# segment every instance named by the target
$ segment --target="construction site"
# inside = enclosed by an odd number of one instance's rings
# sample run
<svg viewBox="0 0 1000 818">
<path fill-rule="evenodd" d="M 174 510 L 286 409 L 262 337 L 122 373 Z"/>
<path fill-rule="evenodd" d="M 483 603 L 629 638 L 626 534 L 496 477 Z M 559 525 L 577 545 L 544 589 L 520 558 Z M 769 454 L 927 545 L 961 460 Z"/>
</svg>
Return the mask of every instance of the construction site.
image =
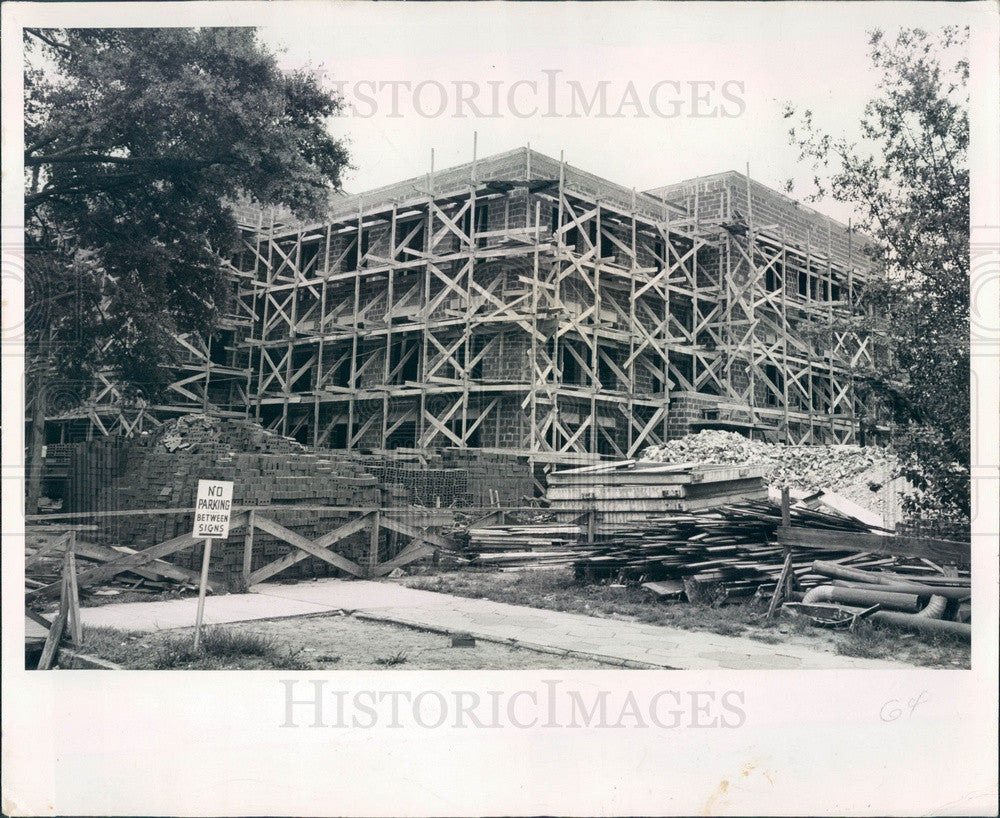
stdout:
<svg viewBox="0 0 1000 818">
<path fill-rule="evenodd" d="M 247 211 L 242 252 L 232 260 L 234 309 L 211 339 L 177 338 L 186 353 L 166 405 L 123 407 L 112 382 L 103 383 L 86 407 L 51 419 L 50 443 L 144 430 L 173 413 L 208 412 L 221 417 L 249 417 L 302 443 L 333 449 L 463 448 L 512 452 L 544 464 L 632 456 L 643 448 L 704 428 L 724 428 L 791 444 L 872 442 L 889 431 L 852 383 L 851 374 L 879 353 L 876 343 L 837 326 L 856 307 L 866 276 L 865 237 L 736 172 L 722 173 L 637 193 L 525 148 L 342 199 L 323 224 L 289 226 Z"/>
<path fill-rule="evenodd" d="M 252 209 L 240 210 L 242 246 L 228 264 L 233 306 L 211 337 L 178 336 L 181 353 L 165 400 L 126 403 L 111 377 L 100 378 L 84 402 L 48 417 L 42 506 L 28 516 L 26 598 L 38 667 L 69 666 L 87 645 L 83 626 L 145 628 L 141 605 L 174 605 L 182 628 L 199 579 L 215 624 L 358 609 L 397 590 L 399 613 L 367 616 L 448 636 L 454 645 L 494 642 L 586 661 L 632 667 L 699 667 L 649 647 L 676 609 L 745 610 L 751 623 L 713 636 L 746 632 L 722 667 L 773 666 L 773 627 L 784 615 L 840 634 L 871 626 L 966 644 L 971 634 L 971 558 L 968 531 L 915 531 L 906 519 L 889 415 L 856 376 L 886 354 L 875 333 L 861 334 L 849 320 L 865 310 L 867 237 L 735 171 L 638 190 L 615 184 L 526 147 L 427 174 L 361 194 L 337 198 L 325 220 L 305 225 Z M 518 621 L 514 606 L 584 619 L 585 599 L 601 600 L 611 618 L 627 610 L 654 631 L 635 637 L 645 648 L 591 648 L 481 624 Z M 191 530 L 200 479 L 231 485 L 232 517 L 214 552 Z M 494 600 L 498 611 L 440 610 L 436 598 Z M 254 616 L 226 615 L 227 597 L 272 601 Z M 556 577 L 562 608 L 526 593 Z M 866 666 L 843 653 L 844 666 Z"/>
</svg>

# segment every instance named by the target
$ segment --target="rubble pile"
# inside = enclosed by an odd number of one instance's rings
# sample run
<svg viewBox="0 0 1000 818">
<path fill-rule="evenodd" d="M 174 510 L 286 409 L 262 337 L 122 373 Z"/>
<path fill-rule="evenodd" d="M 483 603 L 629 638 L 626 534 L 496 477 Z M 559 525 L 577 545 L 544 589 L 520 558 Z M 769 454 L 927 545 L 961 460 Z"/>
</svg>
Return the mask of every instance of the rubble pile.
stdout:
<svg viewBox="0 0 1000 818">
<path fill-rule="evenodd" d="M 166 422 L 151 435 L 148 444 L 167 452 L 183 451 L 224 454 L 235 452 L 247 453 L 252 452 L 277 454 L 306 451 L 308 449 L 294 439 L 271 432 L 252 420 L 234 419 L 222 419 L 203 414 L 189 414 Z"/>
<path fill-rule="evenodd" d="M 888 519 L 899 520 L 901 495 L 908 488 L 898 476 L 899 464 L 895 455 L 888 449 L 873 446 L 837 445 L 794 446 L 751 440 L 737 433 L 717 430 L 705 430 L 699 433 L 644 450 L 640 460 L 668 463 L 736 464 L 762 467 L 765 484 L 773 488 L 785 487 L 810 492 L 823 490 L 835 492 Z"/>
</svg>

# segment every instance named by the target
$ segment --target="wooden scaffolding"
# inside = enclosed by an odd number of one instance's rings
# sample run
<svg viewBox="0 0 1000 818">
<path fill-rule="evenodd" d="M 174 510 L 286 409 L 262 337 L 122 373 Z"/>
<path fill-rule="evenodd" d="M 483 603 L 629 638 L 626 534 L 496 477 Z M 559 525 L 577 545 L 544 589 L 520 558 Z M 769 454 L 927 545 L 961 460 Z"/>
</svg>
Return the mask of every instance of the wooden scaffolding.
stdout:
<svg viewBox="0 0 1000 818">
<path fill-rule="evenodd" d="M 717 192 L 679 198 L 627 189 L 525 148 L 347 199 L 324 224 L 247 230 L 243 251 L 233 265 L 241 277 L 240 312 L 254 320 L 248 343 L 252 374 L 246 386 L 252 413 L 269 427 L 314 445 L 351 449 L 471 447 L 527 454 L 539 462 L 635 456 L 642 448 L 700 427 L 736 428 L 791 443 L 855 442 L 862 417 L 875 417 L 856 394 L 851 373 L 874 353 L 869 341 L 841 324 L 851 313 L 865 270 L 850 247 L 846 259 L 832 251 L 833 222 L 827 219 L 827 247 L 789 240 L 781 223 L 758 226 L 749 177 L 729 173 Z M 736 185 L 746 187 L 744 212 L 733 203 Z M 699 199 L 712 199 L 707 217 Z"/>
<path fill-rule="evenodd" d="M 309 444 L 344 449 L 475 448 L 521 454 L 543 464 L 634 457 L 644 448 L 701 428 L 728 428 L 789 443 L 857 442 L 877 426 L 877 407 L 867 405 L 852 376 L 878 353 L 872 340 L 849 328 L 865 279 L 865 264 L 850 230 L 737 173 L 719 174 L 647 192 L 628 189 L 526 148 L 434 172 L 394 185 L 341 200 L 321 224 L 284 226 L 262 219 L 244 226 L 242 250 L 231 262 L 235 308 L 211 341 L 179 337 L 186 356 L 164 406 L 142 408 L 152 423 L 168 413 L 198 411 L 255 417 L 267 426 Z M 94 408 L 102 434 L 114 429 L 98 408 L 113 412 L 113 384 Z"/>
</svg>

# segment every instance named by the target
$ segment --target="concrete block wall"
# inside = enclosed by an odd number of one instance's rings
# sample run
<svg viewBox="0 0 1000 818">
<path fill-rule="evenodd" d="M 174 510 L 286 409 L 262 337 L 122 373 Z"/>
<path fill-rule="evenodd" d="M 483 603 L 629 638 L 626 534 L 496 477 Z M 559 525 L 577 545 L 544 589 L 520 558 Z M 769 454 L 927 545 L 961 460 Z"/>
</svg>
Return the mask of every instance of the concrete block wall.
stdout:
<svg viewBox="0 0 1000 818">
<path fill-rule="evenodd" d="M 732 170 L 725 173 L 672 184 L 650 191 L 655 195 L 662 195 L 681 204 L 694 213 L 696 196 L 699 219 L 704 222 L 723 221 L 733 217 L 733 211 L 737 211 L 745 220 L 751 213 L 754 226 L 779 224 L 778 233 L 783 227 L 786 240 L 804 250 L 808 246 L 815 252 L 826 254 L 829 240 L 830 256 L 837 264 L 846 265 L 850 262 L 854 267 L 863 269 L 868 266 L 866 251 L 872 240 L 860 233 L 850 235 L 846 226 L 781 193 L 751 179 L 749 203 L 747 193 L 747 176 Z"/>
<path fill-rule="evenodd" d="M 716 408 L 720 399 L 714 397 L 696 393 L 684 392 L 671 395 L 667 419 L 668 438 L 672 440 L 683 437 L 691 432 L 691 424 L 704 420 L 704 410 Z"/>
</svg>

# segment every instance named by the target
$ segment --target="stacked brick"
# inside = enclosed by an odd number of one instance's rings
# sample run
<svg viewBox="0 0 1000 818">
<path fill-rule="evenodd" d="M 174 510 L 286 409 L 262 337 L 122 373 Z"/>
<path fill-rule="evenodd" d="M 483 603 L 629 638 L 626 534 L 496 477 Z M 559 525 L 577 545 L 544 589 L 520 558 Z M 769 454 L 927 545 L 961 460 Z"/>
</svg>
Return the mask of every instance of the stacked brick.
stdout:
<svg viewBox="0 0 1000 818">
<path fill-rule="evenodd" d="M 849 262 L 856 266 L 867 266 L 866 249 L 869 240 L 863 235 L 851 236 L 845 226 L 755 181 L 750 181 L 750 207 L 747 201 L 747 177 L 737 172 L 728 172 L 669 185 L 650 191 L 653 195 L 664 196 L 684 205 L 694 213 L 696 195 L 698 213 L 702 222 L 723 221 L 734 217 L 734 211 L 744 218 L 752 214 L 755 225 L 780 224 L 788 241 L 803 248 L 809 246 L 814 252 L 825 253 L 829 247 L 833 261 L 843 265 Z"/>
<path fill-rule="evenodd" d="M 418 460 L 405 460 L 401 455 L 373 454 L 353 454 L 366 472 L 376 477 L 386 506 L 415 504 L 430 507 L 463 507 L 492 505 L 498 499 L 503 504 L 517 504 L 534 494 L 532 469 L 526 458 L 472 449 L 447 448 Z"/>
<path fill-rule="evenodd" d="M 194 505 L 199 478 L 234 481 L 234 506 L 288 506 L 288 510 L 268 509 L 266 516 L 311 540 L 356 517 L 356 513 L 341 510 L 303 511 L 296 506 L 322 505 L 346 508 L 375 505 L 378 501 L 377 479 L 365 473 L 362 464 L 341 458 L 332 452 L 327 456 L 305 449 L 293 440 L 274 435 L 249 422 L 188 416 L 159 430 L 154 439 L 127 445 L 125 469 L 105 490 L 101 501 L 102 508 L 131 509 L 186 509 Z M 191 531 L 191 514 L 153 514 L 104 518 L 98 534 L 102 542 L 141 549 Z M 226 542 L 214 546 L 213 571 L 234 586 L 242 568 L 244 536 L 234 529 Z M 289 552 L 293 547 L 262 531 L 255 531 L 251 571 Z M 337 571 L 325 562 L 311 557 L 286 570 L 281 577 L 327 576 Z M 336 550 L 352 560 L 365 562 L 369 546 L 368 532 L 361 532 L 339 543 Z M 198 570 L 202 551 L 199 545 L 171 556 L 171 563 Z"/>
<path fill-rule="evenodd" d="M 101 505 L 103 488 L 119 474 L 124 465 L 126 450 L 121 438 L 107 437 L 85 442 L 48 447 L 46 462 L 47 468 L 57 462 L 65 463 L 66 483 L 63 498 L 62 512 L 74 512 L 93 509 L 114 510 L 116 506 Z"/>
<path fill-rule="evenodd" d="M 467 493 L 469 505 L 482 506 L 490 504 L 490 490 L 494 492 L 502 504 L 520 504 L 524 497 L 531 497 L 535 494 L 531 466 L 526 458 L 486 452 L 473 449 L 445 449 L 442 455 L 442 461 L 446 468 L 460 468 L 467 473 Z"/>
</svg>

